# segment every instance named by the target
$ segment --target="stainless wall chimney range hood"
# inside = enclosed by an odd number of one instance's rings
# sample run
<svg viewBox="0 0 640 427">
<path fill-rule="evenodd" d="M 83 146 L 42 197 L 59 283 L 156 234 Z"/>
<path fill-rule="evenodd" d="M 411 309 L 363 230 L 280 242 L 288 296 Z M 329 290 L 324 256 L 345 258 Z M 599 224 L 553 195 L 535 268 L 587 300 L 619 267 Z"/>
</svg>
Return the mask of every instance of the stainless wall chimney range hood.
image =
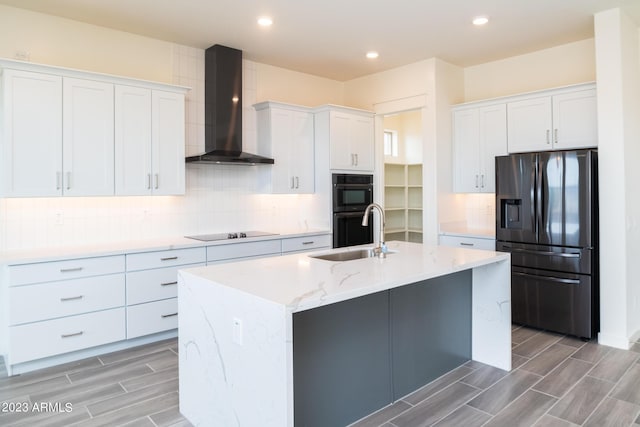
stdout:
<svg viewBox="0 0 640 427">
<path fill-rule="evenodd" d="M 242 51 L 220 45 L 215 45 L 205 50 L 205 154 L 187 157 L 186 162 L 217 164 L 238 164 L 242 165 L 273 164 L 273 159 L 242 151 Z"/>
</svg>

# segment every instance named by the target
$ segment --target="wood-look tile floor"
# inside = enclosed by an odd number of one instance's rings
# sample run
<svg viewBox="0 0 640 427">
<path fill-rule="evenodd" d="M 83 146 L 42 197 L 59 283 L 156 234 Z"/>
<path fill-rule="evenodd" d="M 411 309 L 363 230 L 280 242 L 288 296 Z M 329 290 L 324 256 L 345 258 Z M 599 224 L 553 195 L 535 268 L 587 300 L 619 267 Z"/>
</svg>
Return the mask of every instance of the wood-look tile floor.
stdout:
<svg viewBox="0 0 640 427">
<path fill-rule="evenodd" d="M 611 426 L 627 426 L 640 427 L 640 344 L 635 344 L 631 350 L 624 351 L 551 333 L 515 326 L 512 330 L 512 350 L 513 370 L 509 372 L 471 361 L 455 369 L 401 400 L 355 424 L 359 427 L 476 426 L 598 427 Z M 173 339 L 8 378 L 0 363 L 0 426 L 191 426 L 178 412 L 178 369 L 177 340 Z M 17 412 L 15 408 L 26 408 L 28 412 Z"/>
</svg>

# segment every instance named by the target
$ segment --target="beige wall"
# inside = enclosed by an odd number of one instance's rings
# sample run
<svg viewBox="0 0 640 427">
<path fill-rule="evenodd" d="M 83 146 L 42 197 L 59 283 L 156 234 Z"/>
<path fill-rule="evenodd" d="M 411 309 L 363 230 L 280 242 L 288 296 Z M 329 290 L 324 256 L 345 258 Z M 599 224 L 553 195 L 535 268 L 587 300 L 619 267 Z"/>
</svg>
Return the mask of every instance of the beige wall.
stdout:
<svg viewBox="0 0 640 427">
<path fill-rule="evenodd" d="M 588 39 L 522 55 L 516 56 L 471 67 L 467 67 L 464 71 L 465 91 L 464 97 L 466 102 L 562 86 L 579 83 L 595 81 L 595 54 L 594 39 Z"/>
<path fill-rule="evenodd" d="M 319 105 L 330 104 L 343 105 L 343 83 L 333 80 L 260 63 L 256 63 L 257 69 L 257 102 L 272 100 L 314 107 Z"/>
<path fill-rule="evenodd" d="M 126 76 L 169 83 L 173 82 L 172 44 L 167 42 L 109 29 L 53 16 L 0 5 L 0 26 L 2 33 L 0 40 L 0 56 L 15 59 L 17 52 L 29 52 L 31 62 Z"/>
</svg>

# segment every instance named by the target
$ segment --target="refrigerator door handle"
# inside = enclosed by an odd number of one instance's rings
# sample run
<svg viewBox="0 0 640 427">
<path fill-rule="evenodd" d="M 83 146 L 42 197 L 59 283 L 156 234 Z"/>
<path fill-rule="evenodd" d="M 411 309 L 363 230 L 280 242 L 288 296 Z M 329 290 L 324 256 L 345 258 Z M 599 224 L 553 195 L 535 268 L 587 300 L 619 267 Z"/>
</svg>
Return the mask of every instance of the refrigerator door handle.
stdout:
<svg viewBox="0 0 640 427">
<path fill-rule="evenodd" d="M 538 228 L 538 224 L 536 220 L 539 216 L 540 193 L 540 189 L 538 165 L 537 156 L 534 157 L 534 162 L 531 169 L 531 180 L 533 187 L 531 190 L 531 229 L 537 243 L 539 234 Z"/>
<path fill-rule="evenodd" d="M 546 276 L 542 276 L 533 274 L 518 272 L 512 272 L 513 275 L 521 276 L 533 278 L 560 283 L 571 284 L 580 285 L 580 279 L 569 279 L 561 278 Z"/>
<path fill-rule="evenodd" d="M 511 252 L 529 253 L 530 254 L 549 256 L 554 256 L 566 258 L 581 258 L 581 253 L 563 253 L 547 251 L 540 251 L 523 249 L 515 248 L 509 248 Z M 503 247 L 508 248 L 507 245 Z"/>
</svg>

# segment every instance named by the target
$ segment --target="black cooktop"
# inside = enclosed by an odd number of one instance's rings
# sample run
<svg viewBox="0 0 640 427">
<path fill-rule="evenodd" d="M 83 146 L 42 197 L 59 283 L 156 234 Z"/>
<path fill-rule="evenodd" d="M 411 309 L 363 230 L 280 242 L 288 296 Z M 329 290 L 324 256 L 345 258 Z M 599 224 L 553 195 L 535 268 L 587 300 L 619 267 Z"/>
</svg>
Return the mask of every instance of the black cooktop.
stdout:
<svg viewBox="0 0 640 427">
<path fill-rule="evenodd" d="M 236 239 L 277 235 L 278 233 L 267 232 L 259 231 L 242 231 L 240 232 L 235 232 L 221 233 L 200 235 L 190 236 L 184 236 L 188 238 L 201 241 L 215 241 L 232 239 Z"/>
</svg>

